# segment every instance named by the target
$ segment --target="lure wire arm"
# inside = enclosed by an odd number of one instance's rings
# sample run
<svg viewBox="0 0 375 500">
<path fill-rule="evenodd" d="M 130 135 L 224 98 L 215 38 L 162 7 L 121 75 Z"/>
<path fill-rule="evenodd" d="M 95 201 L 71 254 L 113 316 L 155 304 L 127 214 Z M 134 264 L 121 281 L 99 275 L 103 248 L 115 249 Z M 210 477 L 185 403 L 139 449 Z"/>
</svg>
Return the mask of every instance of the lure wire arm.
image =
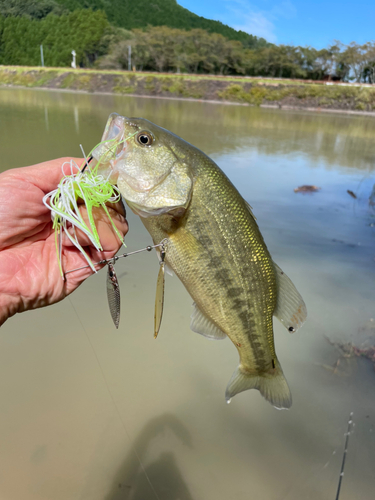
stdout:
<svg viewBox="0 0 375 500">
<path fill-rule="evenodd" d="M 150 251 L 157 248 L 161 247 L 162 262 L 164 260 L 165 252 L 167 241 L 166 237 L 158 244 L 154 245 L 150 245 L 144 248 L 131 252 L 126 253 L 116 256 L 111 259 L 104 259 L 100 261 L 92 264 L 95 266 L 110 263 L 114 263 L 121 258 L 123 258 L 146 251 Z M 73 272 L 90 267 L 92 267 L 88 265 L 86 265 L 81 267 L 66 271 L 64 274 L 72 273 Z"/>
</svg>

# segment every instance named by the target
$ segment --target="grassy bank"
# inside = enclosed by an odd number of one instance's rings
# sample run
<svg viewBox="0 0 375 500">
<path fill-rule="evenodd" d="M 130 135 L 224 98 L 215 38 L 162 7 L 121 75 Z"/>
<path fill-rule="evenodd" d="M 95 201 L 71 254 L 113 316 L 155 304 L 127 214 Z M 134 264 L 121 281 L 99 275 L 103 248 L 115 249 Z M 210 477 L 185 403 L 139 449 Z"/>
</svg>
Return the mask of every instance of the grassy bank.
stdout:
<svg viewBox="0 0 375 500">
<path fill-rule="evenodd" d="M 315 108 L 354 111 L 375 111 L 375 88 L 345 85 L 326 85 L 319 83 L 288 80 L 230 77 L 217 77 L 210 75 L 187 75 L 123 72 L 58 68 L 20 67 L 0 66 L 0 85 L 7 85 L 75 90 L 91 92 L 105 92 L 145 96 L 189 98 L 207 100 L 227 101 L 253 105 L 264 105 L 291 106 L 299 108 Z"/>
</svg>

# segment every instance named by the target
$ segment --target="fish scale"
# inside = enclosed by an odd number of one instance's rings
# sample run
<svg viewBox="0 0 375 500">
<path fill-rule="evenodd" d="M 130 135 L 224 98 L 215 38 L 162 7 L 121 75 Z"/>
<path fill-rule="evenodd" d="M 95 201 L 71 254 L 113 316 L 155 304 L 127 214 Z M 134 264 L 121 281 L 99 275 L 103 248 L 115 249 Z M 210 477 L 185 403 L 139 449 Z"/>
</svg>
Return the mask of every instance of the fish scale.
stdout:
<svg viewBox="0 0 375 500">
<path fill-rule="evenodd" d="M 255 243 L 261 236 L 256 223 L 242 199 L 228 179 L 210 160 L 198 165 L 195 173 L 197 180 L 194 185 L 194 192 L 188 209 L 180 222 L 180 228 L 190 234 L 196 243 L 196 248 L 189 259 L 181 259 L 188 249 L 185 243 L 186 238 L 180 237 L 178 230 L 171 234 L 159 232 L 156 226 L 163 227 L 163 219 L 146 218 L 142 220 L 151 234 L 157 231 L 156 238 L 167 237 L 173 242 L 168 247 L 167 262 L 175 271 L 202 312 L 211 318 L 217 326 L 229 336 L 240 352 L 241 362 L 248 371 L 261 370 L 272 367 L 272 360 L 275 354 L 272 336 L 272 313 L 275 306 L 275 294 L 271 291 L 276 282 L 266 273 L 271 274 L 271 265 L 266 266 L 270 257 L 266 247 Z M 218 287 L 216 275 L 222 270 L 227 271 L 231 277 L 223 287 Z M 211 262 L 216 256 L 221 260 L 223 266 L 212 269 Z M 262 282 L 263 292 L 259 295 L 259 286 L 254 286 L 266 274 L 267 280 Z M 220 310 L 221 302 L 229 305 L 225 309 L 225 316 Z M 242 307 L 238 308 L 238 303 L 232 299 L 241 299 Z M 236 287 L 238 291 L 233 298 L 231 293 Z M 244 360 L 241 351 L 247 352 L 247 356 Z M 176 258 L 171 248 L 176 247 Z M 259 298 L 254 298 L 254 287 Z M 211 187 L 207 197 L 207 185 Z M 239 196 L 233 200 L 233 192 Z M 251 259 L 254 254 L 256 259 Z"/>
</svg>

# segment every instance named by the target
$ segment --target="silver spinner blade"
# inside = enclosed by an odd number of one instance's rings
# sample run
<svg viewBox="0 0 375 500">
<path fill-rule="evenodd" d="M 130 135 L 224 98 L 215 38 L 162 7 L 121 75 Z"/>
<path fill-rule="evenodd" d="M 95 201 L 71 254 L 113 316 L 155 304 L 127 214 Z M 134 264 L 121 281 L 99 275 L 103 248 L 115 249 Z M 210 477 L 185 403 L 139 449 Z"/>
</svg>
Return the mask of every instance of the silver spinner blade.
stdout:
<svg viewBox="0 0 375 500">
<path fill-rule="evenodd" d="M 112 262 L 108 262 L 107 277 L 106 283 L 108 303 L 110 311 L 111 316 L 115 326 L 118 329 L 120 318 L 120 289 L 115 270 L 114 266 Z"/>
</svg>

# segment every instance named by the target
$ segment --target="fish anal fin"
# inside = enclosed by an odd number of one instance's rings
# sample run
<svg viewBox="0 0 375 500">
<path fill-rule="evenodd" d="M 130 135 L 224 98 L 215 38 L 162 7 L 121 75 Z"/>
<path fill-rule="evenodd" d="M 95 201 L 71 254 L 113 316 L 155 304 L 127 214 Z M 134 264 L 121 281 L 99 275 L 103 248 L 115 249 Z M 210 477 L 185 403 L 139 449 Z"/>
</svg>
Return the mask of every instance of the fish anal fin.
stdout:
<svg viewBox="0 0 375 500">
<path fill-rule="evenodd" d="M 212 340 L 221 340 L 226 339 L 227 335 L 208 319 L 200 310 L 194 302 L 193 305 L 193 311 L 191 317 L 191 321 L 190 326 L 191 330 L 204 336 Z"/>
<path fill-rule="evenodd" d="M 306 319 L 307 315 L 307 311 L 306 306 L 301 296 L 292 282 L 289 278 L 280 268 L 277 264 L 273 263 L 275 270 L 277 289 L 277 302 L 273 315 L 277 317 L 287 330 L 292 333 L 302 326 Z"/>
<path fill-rule="evenodd" d="M 229 403 L 232 397 L 241 392 L 251 389 L 255 389 L 259 390 L 263 397 L 273 405 L 276 409 L 287 409 L 291 407 L 292 402 L 292 398 L 289 387 L 285 378 L 277 358 L 275 361 L 275 369 L 270 370 L 270 372 L 254 374 L 245 371 L 240 365 L 233 374 L 228 384 L 225 396 L 227 403 Z"/>
</svg>

